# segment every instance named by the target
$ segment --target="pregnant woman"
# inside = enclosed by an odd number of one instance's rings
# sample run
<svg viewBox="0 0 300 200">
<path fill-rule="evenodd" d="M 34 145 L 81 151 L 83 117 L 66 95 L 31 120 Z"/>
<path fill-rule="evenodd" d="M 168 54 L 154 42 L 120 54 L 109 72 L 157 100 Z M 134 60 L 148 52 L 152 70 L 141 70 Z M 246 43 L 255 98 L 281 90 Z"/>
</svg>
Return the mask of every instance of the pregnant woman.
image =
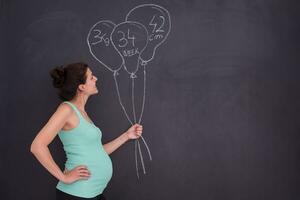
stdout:
<svg viewBox="0 0 300 200">
<path fill-rule="evenodd" d="M 93 75 L 91 70 L 86 63 L 74 63 L 66 66 L 56 67 L 49 73 L 53 79 L 53 86 L 59 89 L 59 96 L 62 102 L 46 124 L 36 136 L 31 145 L 31 151 L 37 159 L 52 175 L 56 177 L 59 181 L 56 187 L 56 200 L 78 200 L 85 199 L 104 200 L 103 191 L 106 187 L 112 176 L 112 164 L 109 155 L 130 139 L 136 139 L 140 137 L 142 133 L 142 126 L 138 124 L 133 125 L 125 132 L 115 139 L 103 145 L 101 141 L 102 135 L 101 131 L 92 121 L 85 110 L 85 106 L 89 97 L 99 92 L 96 85 L 97 78 Z M 62 143 L 67 159 L 63 173 L 51 156 L 48 146 L 56 136 L 58 135 Z"/>
</svg>

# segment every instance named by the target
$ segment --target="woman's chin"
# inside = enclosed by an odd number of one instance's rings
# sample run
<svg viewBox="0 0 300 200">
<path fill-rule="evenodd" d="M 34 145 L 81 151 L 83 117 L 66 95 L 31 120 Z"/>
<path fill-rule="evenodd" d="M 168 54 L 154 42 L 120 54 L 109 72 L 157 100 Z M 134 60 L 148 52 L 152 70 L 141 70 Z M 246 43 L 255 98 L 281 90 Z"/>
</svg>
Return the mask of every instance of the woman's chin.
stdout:
<svg viewBox="0 0 300 200">
<path fill-rule="evenodd" d="M 95 90 L 90 94 L 92 95 L 100 93 L 99 92 L 97 89 Z"/>
</svg>

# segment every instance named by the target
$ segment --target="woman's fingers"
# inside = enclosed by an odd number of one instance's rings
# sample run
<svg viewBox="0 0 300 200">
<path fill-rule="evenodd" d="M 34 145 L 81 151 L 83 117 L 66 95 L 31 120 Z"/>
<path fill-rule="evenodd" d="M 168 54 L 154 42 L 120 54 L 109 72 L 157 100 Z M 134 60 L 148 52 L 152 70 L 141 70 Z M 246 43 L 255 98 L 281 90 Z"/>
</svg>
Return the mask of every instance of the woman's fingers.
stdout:
<svg viewBox="0 0 300 200">
<path fill-rule="evenodd" d="M 90 173 L 82 172 L 80 172 L 79 175 L 81 177 L 90 177 Z"/>
<path fill-rule="evenodd" d="M 79 172 L 88 173 L 89 173 L 89 170 L 86 168 L 81 168 L 76 170 Z"/>
<path fill-rule="evenodd" d="M 139 124 L 135 124 L 133 125 L 129 128 L 127 132 L 129 136 L 130 139 L 135 139 L 139 138 L 142 134 L 143 128 L 143 126 Z"/>
<path fill-rule="evenodd" d="M 78 171 L 77 176 L 81 179 L 88 179 L 90 176 L 91 175 L 89 171 L 84 169 L 80 169 L 82 170 Z"/>
<path fill-rule="evenodd" d="M 87 166 L 85 165 L 80 165 L 75 168 L 79 169 L 87 169 Z"/>
<path fill-rule="evenodd" d="M 84 175 L 80 175 L 79 174 L 78 179 L 82 179 L 86 180 L 90 178 L 89 176 Z"/>
<path fill-rule="evenodd" d="M 134 124 L 133 126 L 136 128 L 142 128 L 143 126 L 139 124 Z"/>
<path fill-rule="evenodd" d="M 75 169 L 78 171 L 84 170 L 88 170 L 86 166 L 82 165 L 80 166 L 79 166 Z"/>
<path fill-rule="evenodd" d="M 91 174 L 85 165 L 81 165 L 79 166 L 78 166 L 76 170 L 78 175 L 80 176 L 78 177 L 89 177 Z"/>
<path fill-rule="evenodd" d="M 84 179 L 86 180 L 90 178 L 91 174 L 87 168 L 87 166 L 85 165 L 80 165 L 71 170 L 66 173 L 66 181 L 64 182 L 68 183 L 72 183 L 76 181 L 77 180 Z M 64 170 L 67 171 L 67 169 Z"/>
<path fill-rule="evenodd" d="M 78 171 L 79 174 L 86 174 L 90 175 L 91 173 L 89 171 L 85 170 L 84 171 L 82 170 L 83 171 Z"/>
<path fill-rule="evenodd" d="M 136 124 L 135 130 L 138 131 L 142 131 L 143 129 L 142 125 Z"/>
</svg>

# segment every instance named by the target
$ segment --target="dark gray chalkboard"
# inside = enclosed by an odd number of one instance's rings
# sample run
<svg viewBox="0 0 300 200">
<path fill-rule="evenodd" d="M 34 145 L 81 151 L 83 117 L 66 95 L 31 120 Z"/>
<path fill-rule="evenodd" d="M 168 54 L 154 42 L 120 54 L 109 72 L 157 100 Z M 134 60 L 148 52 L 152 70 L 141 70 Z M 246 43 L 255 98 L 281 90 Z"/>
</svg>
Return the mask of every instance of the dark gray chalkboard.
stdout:
<svg viewBox="0 0 300 200">
<path fill-rule="evenodd" d="M 172 28 L 167 40 L 157 50 L 155 57 L 147 66 L 147 84 L 145 108 L 142 123 L 144 127 L 143 137 L 147 140 L 154 160 L 150 162 L 142 145 L 147 173 L 138 180 L 136 176 L 134 156 L 134 142 L 127 143 L 112 155 L 114 170 L 113 178 L 104 193 L 111 200 L 151 200 L 155 199 L 224 200 L 282 199 L 295 200 L 300 198 L 299 188 L 300 102 L 299 55 L 300 49 L 299 2 L 264 0 L 219 1 L 215 0 L 123 1 L 119 0 L 25 1 L 0 0 L 1 82 L 1 157 L 0 167 L 2 174 L 0 179 L 1 199 L 54 199 L 57 180 L 42 167 L 29 151 L 30 144 L 37 133 L 47 121 L 60 102 L 52 85 L 48 71 L 55 66 L 80 61 L 87 62 L 98 79 L 99 94 L 90 98 L 87 107 L 88 112 L 93 120 L 103 131 L 103 143 L 108 142 L 128 128 L 129 124 L 119 104 L 112 73 L 93 58 L 89 51 L 86 39 L 89 29 L 99 20 L 110 20 L 117 24 L 123 21 L 128 11 L 139 4 L 152 3 L 165 7 L 171 14 Z M 62 167 L 65 159 L 61 142 L 56 138 L 49 148 L 56 162 Z M 126 78 L 122 85 L 126 88 Z"/>
</svg>

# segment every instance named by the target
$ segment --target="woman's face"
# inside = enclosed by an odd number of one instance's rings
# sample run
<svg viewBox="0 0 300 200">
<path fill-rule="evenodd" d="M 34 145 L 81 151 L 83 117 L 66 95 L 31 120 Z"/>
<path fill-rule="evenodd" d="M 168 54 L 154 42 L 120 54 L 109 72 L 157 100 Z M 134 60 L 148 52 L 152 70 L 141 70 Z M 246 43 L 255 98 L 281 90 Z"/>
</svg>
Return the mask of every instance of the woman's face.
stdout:
<svg viewBox="0 0 300 200">
<path fill-rule="evenodd" d="M 97 86 L 96 85 L 97 77 L 93 75 L 91 70 L 88 67 L 86 74 L 86 83 L 82 85 L 84 86 L 83 88 L 83 92 L 84 92 L 88 95 L 97 94 L 98 92 Z"/>
</svg>

